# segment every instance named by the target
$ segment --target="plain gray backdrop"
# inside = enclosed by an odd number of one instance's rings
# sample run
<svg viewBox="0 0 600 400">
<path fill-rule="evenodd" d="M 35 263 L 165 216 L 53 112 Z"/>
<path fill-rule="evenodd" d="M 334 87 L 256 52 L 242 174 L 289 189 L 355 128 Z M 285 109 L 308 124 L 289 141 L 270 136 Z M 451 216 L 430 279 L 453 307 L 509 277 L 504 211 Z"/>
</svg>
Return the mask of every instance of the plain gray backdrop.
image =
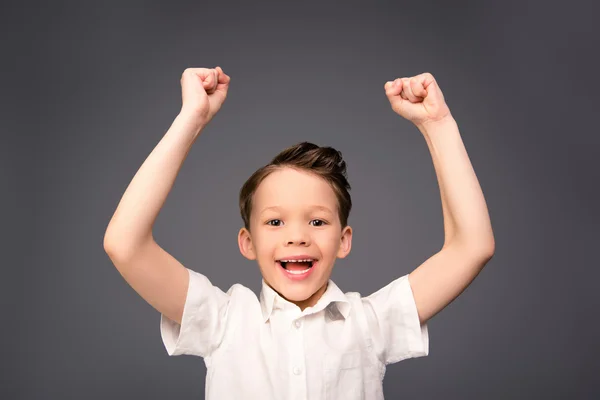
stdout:
<svg viewBox="0 0 600 400">
<path fill-rule="evenodd" d="M 282 149 L 303 140 L 338 148 L 346 159 L 354 206 L 348 222 L 355 229 L 351 256 L 337 262 L 332 277 L 342 289 L 368 295 L 401 275 L 407 274 L 440 249 L 444 238 L 440 195 L 431 157 L 419 130 L 392 111 L 383 89 L 385 81 L 429 72 L 434 75 L 454 116 L 490 209 L 497 253 L 463 295 L 430 321 L 430 356 L 390 365 L 384 383 L 386 399 L 486 399 L 599 398 L 598 243 L 599 121 L 598 5 L 592 2 L 440 1 L 411 2 L 162 2 L 1 4 L 2 55 L 2 192 L 3 210 L 1 399 L 202 399 L 206 372 L 203 359 L 189 356 L 168 357 L 159 334 L 160 315 L 125 282 L 102 249 L 106 225 L 134 174 L 167 130 L 181 107 L 180 77 L 185 67 L 222 67 L 232 78 L 227 102 L 193 147 L 153 228 L 157 242 L 187 267 L 202 273 L 223 290 L 239 282 L 258 292 L 261 278 L 256 264 L 241 257 L 235 240 L 241 224 L 237 193 L 246 179 Z"/>
</svg>

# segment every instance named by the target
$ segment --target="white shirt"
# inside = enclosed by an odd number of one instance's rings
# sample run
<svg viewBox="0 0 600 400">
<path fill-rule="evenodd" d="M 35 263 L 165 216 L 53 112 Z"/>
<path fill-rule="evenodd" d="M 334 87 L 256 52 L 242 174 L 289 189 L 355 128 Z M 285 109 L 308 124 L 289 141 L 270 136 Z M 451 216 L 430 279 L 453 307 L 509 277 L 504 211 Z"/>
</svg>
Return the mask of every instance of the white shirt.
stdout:
<svg viewBox="0 0 600 400">
<path fill-rule="evenodd" d="M 207 368 L 205 396 L 208 400 L 244 399 L 279 400 L 308 399 L 383 399 L 382 381 L 388 364 L 415 357 L 427 356 L 429 352 L 429 340 L 427 324 L 420 325 L 414 299 L 407 275 L 400 277 L 368 297 L 362 297 L 357 293 L 343 293 L 330 279 L 326 291 L 316 305 L 301 311 L 299 307 L 285 300 L 263 281 L 259 300 L 253 291 L 239 284 L 233 285 L 226 293 L 214 286 L 204 275 L 188 269 L 190 280 L 181 325 L 161 314 L 161 336 L 169 356 L 188 354 L 203 357 Z"/>
</svg>

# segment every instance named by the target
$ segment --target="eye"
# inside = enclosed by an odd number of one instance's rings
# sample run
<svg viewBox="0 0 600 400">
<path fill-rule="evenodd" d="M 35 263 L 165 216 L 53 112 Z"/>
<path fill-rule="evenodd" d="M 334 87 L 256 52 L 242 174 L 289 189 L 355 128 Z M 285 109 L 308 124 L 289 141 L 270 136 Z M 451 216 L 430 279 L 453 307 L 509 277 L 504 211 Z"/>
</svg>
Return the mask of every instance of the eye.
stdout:
<svg viewBox="0 0 600 400">
<path fill-rule="evenodd" d="M 326 224 L 326 222 L 322 220 L 318 219 L 313 220 L 310 222 L 312 222 L 316 221 L 321 223 L 317 225 L 312 224 L 314 225 L 312 226 L 322 226 Z"/>
<path fill-rule="evenodd" d="M 281 221 L 277 219 L 274 219 L 272 220 L 267 221 L 267 225 L 275 226 L 279 226 L 278 225 L 274 225 L 270 223 L 276 221 L 281 222 Z"/>
</svg>

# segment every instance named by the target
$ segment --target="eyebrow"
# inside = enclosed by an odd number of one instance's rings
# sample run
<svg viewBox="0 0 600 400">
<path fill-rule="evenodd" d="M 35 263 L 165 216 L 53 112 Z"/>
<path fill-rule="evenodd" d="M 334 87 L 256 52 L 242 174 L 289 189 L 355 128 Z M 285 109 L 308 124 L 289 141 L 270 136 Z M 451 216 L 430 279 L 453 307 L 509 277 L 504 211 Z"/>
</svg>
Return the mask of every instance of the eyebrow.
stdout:
<svg viewBox="0 0 600 400">
<path fill-rule="evenodd" d="M 318 210 L 333 214 L 333 212 L 328 208 L 324 206 L 316 205 L 315 205 L 308 207 L 312 210 Z M 261 211 L 261 215 L 265 212 L 271 210 L 276 211 L 280 211 L 282 208 L 278 206 L 270 206 L 272 207 L 267 207 Z"/>
</svg>

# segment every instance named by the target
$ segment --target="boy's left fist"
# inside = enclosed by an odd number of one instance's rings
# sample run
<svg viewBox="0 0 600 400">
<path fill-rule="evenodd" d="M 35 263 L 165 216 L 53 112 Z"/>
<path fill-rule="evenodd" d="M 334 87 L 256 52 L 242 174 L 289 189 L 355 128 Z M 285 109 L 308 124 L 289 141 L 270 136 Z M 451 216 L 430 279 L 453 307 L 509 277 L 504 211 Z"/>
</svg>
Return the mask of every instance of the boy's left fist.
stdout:
<svg viewBox="0 0 600 400">
<path fill-rule="evenodd" d="M 393 110 L 398 114 L 418 126 L 422 126 L 432 122 L 436 122 L 451 116 L 443 95 L 432 74 L 428 73 L 423 73 L 412 77 L 398 78 L 393 81 L 387 82 L 384 87 Z"/>
</svg>

